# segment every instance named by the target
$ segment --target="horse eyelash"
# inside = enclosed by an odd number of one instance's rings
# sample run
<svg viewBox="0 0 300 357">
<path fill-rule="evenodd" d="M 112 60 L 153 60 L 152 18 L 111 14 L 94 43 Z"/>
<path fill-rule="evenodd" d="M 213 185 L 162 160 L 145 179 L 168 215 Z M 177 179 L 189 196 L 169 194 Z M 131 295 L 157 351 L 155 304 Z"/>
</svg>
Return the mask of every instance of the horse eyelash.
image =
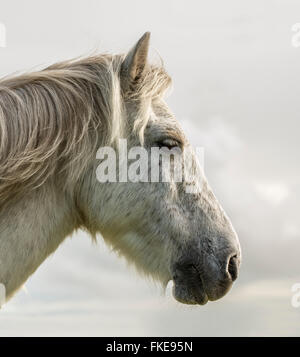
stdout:
<svg viewBox="0 0 300 357">
<path fill-rule="evenodd" d="M 165 138 L 160 140 L 159 140 L 155 142 L 155 146 L 156 145 L 159 147 L 166 147 L 170 149 L 174 148 L 175 147 L 182 147 L 182 143 L 181 143 L 177 140 L 169 138 Z"/>
</svg>

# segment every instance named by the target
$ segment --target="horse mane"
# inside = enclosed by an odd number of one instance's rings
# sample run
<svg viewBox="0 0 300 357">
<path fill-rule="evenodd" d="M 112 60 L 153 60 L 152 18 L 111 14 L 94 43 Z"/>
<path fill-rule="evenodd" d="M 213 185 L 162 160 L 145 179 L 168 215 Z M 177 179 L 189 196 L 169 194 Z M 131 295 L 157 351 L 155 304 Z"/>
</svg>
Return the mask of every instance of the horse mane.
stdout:
<svg viewBox="0 0 300 357">
<path fill-rule="evenodd" d="M 99 146 L 111 144 L 124 134 L 125 122 L 123 113 L 125 100 L 137 100 L 141 103 L 145 103 L 153 98 L 162 96 L 170 83 L 170 78 L 166 73 L 163 66 L 148 66 L 145 75 L 137 81 L 133 90 L 123 93 L 121 86 L 120 71 L 124 55 L 98 55 L 89 57 L 57 63 L 43 70 L 4 78 L 0 82 L 0 206 L 11 197 L 21 192 L 26 192 L 42 185 L 51 177 L 58 172 L 65 172 L 65 183 L 75 182 L 81 175 L 90 160 L 94 160 L 96 151 Z M 140 106 L 140 114 L 135 127 L 141 137 L 148 120 L 144 104 Z"/>
</svg>

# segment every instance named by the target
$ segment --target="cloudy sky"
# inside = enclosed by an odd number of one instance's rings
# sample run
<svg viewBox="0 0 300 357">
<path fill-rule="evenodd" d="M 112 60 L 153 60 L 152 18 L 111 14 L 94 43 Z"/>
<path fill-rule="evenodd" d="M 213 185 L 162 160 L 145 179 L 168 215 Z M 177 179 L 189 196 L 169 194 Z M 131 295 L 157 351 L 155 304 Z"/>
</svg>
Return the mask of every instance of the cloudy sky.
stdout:
<svg viewBox="0 0 300 357">
<path fill-rule="evenodd" d="M 216 195 L 231 218 L 239 236 L 243 252 L 243 262 L 239 279 L 226 297 L 203 307 L 187 307 L 175 302 L 168 289 L 165 296 L 156 286 L 140 277 L 103 244 L 99 236 L 99 245 L 93 245 L 87 235 L 81 232 L 66 240 L 54 255 L 50 257 L 26 283 L 26 289 L 21 290 L 0 312 L 0 336 L 51 336 L 158 335 L 229 336 L 300 336 L 300 309 L 292 306 L 292 286 L 300 281 L 300 221 L 299 217 L 300 179 L 299 159 L 300 103 L 300 47 L 292 47 L 292 26 L 300 21 L 300 5 L 298 1 L 257 0 L 245 2 L 228 0 L 185 1 L 181 0 L 123 1 L 76 0 L 28 1 L 2 0 L 0 7 L 0 22 L 6 26 L 7 46 L 0 49 L 1 60 L 0 75 L 41 67 L 57 61 L 88 53 L 96 49 L 100 52 L 124 52 L 146 31 L 151 31 L 151 57 L 162 56 L 166 68 L 173 78 L 174 89 L 167 101 L 193 144 L 205 147 L 205 173 Z"/>
</svg>

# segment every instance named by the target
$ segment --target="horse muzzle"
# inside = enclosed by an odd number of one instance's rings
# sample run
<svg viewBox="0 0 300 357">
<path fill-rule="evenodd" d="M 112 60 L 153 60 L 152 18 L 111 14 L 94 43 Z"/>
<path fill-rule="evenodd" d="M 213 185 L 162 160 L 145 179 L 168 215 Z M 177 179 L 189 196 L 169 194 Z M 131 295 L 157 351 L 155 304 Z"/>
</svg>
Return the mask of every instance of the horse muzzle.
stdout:
<svg viewBox="0 0 300 357">
<path fill-rule="evenodd" d="M 203 255 L 201 260 L 194 257 L 190 254 L 173 265 L 171 270 L 174 284 L 173 289 L 173 295 L 177 301 L 187 304 L 195 304 L 204 305 L 209 301 L 213 301 L 221 298 L 229 291 L 234 281 L 237 279 L 240 262 L 240 255 L 239 251 L 232 251 L 225 254 L 223 250 L 222 255 L 222 259 L 218 259 L 213 255 Z"/>
</svg>

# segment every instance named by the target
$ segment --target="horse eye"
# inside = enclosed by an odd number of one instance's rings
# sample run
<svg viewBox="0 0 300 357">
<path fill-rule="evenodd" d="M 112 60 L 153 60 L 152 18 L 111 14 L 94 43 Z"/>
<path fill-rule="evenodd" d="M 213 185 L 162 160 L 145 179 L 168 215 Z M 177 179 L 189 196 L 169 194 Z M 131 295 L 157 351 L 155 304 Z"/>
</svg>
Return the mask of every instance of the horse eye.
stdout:
<svg viewBox="0 0 300 357">
<path fill-rule="evenodd" d="M 180 147 L 180 143 L 176 140 L 172 139 L 163 139 L 165 140 L 157 141 L 155 144 L 155 146 L 158 146 L 160 148 L 166 147 L 166 148 L 170 149 L 178 147 Z"/>
</svg>

